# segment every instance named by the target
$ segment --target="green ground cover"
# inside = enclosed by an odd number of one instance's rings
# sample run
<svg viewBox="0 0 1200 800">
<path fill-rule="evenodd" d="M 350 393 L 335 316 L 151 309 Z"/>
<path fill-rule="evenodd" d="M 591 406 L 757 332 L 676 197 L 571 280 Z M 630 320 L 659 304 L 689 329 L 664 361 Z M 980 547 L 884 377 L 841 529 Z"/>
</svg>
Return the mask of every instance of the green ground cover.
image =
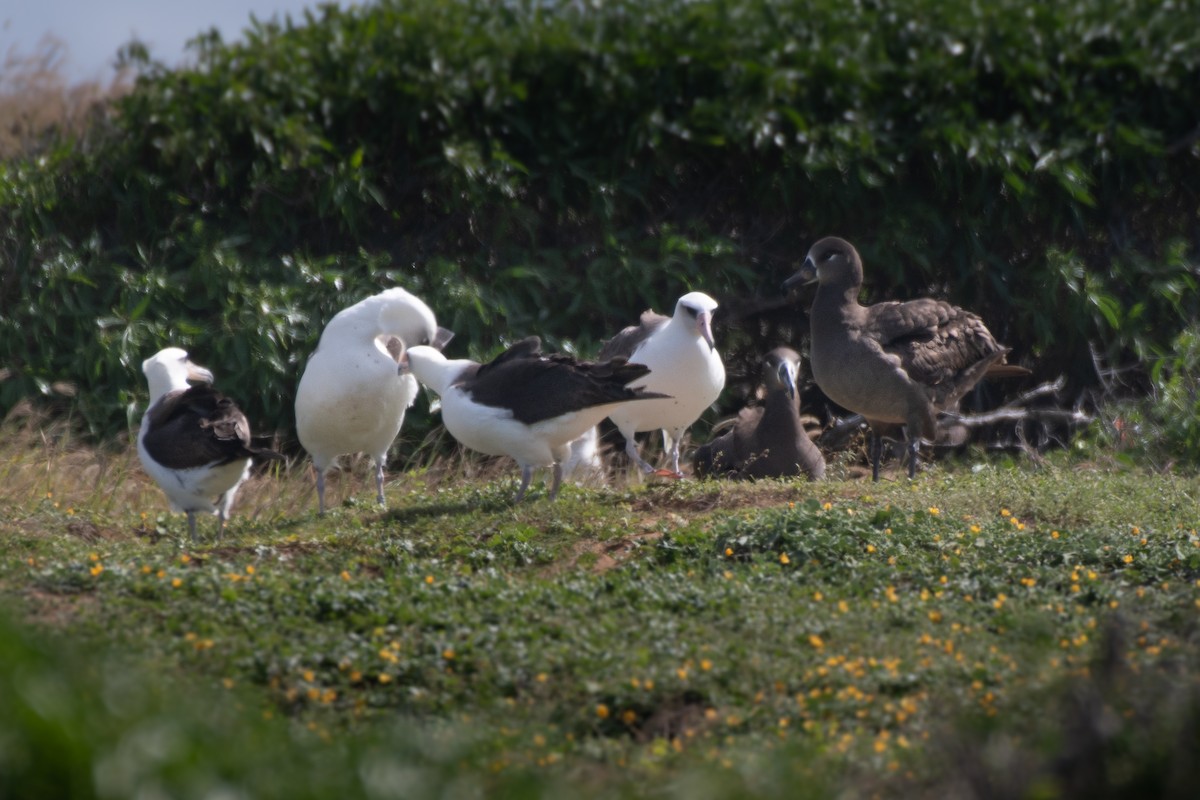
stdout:
<svg viewBox="0 0 1200 800">
<path fill-rule="evenodd" d="M 1200 592 L 1200 513 L 1193 479 L 1056 459 L 1038 469 L 1001 462 L 931 467 L 915 481 L 732 484 L 695 482 L 567 489 L 562 500 L 511 505 L 512 482 L 414 471 L 394 478 L 387 511 L 374 507 L 363 475 L 340 481 L 342 504 L 325 519 L 316 518 L 303 469 L 256 478 L 223 541 L 195 543 L 125 456 L 39 451 L 47 466 L 6 500 L 0 575 L 8 613 L 26 627 L 5 646 L 17 649 L 4 677 L 22 714 L 0 750 L 12 788 L 50 779 L 19 754 L 44 734 L 73 742 L 78 796 L 130 796 L 155 785 L 185 795 L 220 781 L 255 797 L 340 785 L 351 796 L 400 796 L 410 792 L 552 794 L 565 786 L 588 794 L 792 796 L 803 785 L 815 796 L 930 793 L 973 787 L 976 774 L 1019 787 L 1018 795 L 1071 796 L 1074 780 L 1127 789 L 1172 785 L 1179 743 L 1194 741 Z M 41 659 L 55 686 L 22 690 L 22 659 Z M 26 476 L 37 462 L 29 449 L 14 461 Z"/>
</svg>

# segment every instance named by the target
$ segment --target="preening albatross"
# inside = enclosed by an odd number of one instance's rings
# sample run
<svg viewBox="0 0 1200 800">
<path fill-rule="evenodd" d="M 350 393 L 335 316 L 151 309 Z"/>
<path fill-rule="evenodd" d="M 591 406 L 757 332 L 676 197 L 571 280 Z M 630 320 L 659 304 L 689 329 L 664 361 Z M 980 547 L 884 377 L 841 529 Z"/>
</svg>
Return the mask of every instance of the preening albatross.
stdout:
<svg viewBox="0 0 1200 800">
<path fill-rule="evenodd" d="M 521 483 L 515 501 L 523 499 L 536 467 L 553 466 L 553 481 L 548 496 L 556 498 L 562 478 L 562 465 L 571 455 L 571 444 L 620 405 L 650 402 L 661 395 L 627 385 L 645 377 L 650 368 L 617 359 L 597 363 L 577 360 L 565 355 L 542 355 L 538 337 L 530 337 L 520 341 L 485 365 L 466 359 L 448 360 L 438 349 L 421 346 L 408 348 L 401 363 L 440 397 L 443 425 L 460 444 L 485 454 L 511 456 L 521 468 Z"/>
<path fill-rule="evenodd" d="M 909 456 L 908 475 L 914 478 L 920 438 L 935 439 L 937 412 L 952 407 L 985 376 L 1002 377 L 1029 374 L 1025 368 L 1004 363 L 1009 348 L 1000 345 L 977 315 L 937 299 L 921 298 L 905 302 L 893 301 L 864 306 L 857 302 L 864 276 L 860 255 L 848 241 L 830 236 L 813 244 L 799 272 L 784 283 L 785 290 L 799 282 L 819 281 L 810 316 L 810 365 L 815 382 L 833 402 L 866 418 L 871 428 L 872 478 L 878 481 L 882 431 L 903 423 Z"/>
<path fill-rule="evenodd" d="M 625 328 L 605 344 L 600 353 L 601 360 L 619 357 L 649 367 L 650 373 L 633 386 L 664 394 L 666 398 L 620 406 L 609 416 L 625 439 L 627 456 L 646 473 L 656 472 L 639 454 L 635 437 L 636 432 L 662 429 L 664 448 L 671 455 L 671 470 L 659 473 L 679 477 L 680 444 L 684 433 L 719 396 L 725 384 L 725 370 L 712 335 L 712 315 L 719 304 L 705 293 L 691 292 L 678 299 L 673 316 L 668 318 L 649 310 L 642 314 L 639 324 Z"/>
<path fill-rule="evenodd" d="M 311 456 L 315 467 L 319 513 L 325 513 L 325 474 L 342 454 L 364 452 L 374 460 L 378 503 L 383 504 L 384 464 L 388 450 L 401 428 L 407 408 L 413 404 L 419 388 L 413 376 L 399 374 L 398 361 L 404 348 L 419 345 L 444 346 L 453 335 L 437 325 L 434 313 L 423 301 L 398 286 L 367 298 L 339 312 L 327 324 L 298 384 L 295 406 L 298 439 Z"/>
<path fill-rule="evenodd" d="M 805 431 L 799 412 L 800 404 L 798 387 L 801 361 L 799 354 L 789 348 L 781 347 L 773 350 L 765 356 L 763 378 L 765 396 L 761 405 L 744 408 L 733 423 L 731 429 L 697 449 L 693 461 L 695 473 L 700 476 L 726 476 L 740 478 L 775 478 L 805 475 L 814 480 L 820 480 L 825 474 L 825 459 Z"/>
<path fill-rule="evenodd" d="M 209 386 L 188 386 L 189 379 L 211 384 L 214 378 L 210 371 L 191 362 L 181 348 L 165 348 L 144 361 L 142 369 L 148 381 L 151 403 L 144 414 L 137 442 L 138 454 L 144 470 L 162 487 L 174 510 L 186 512 L 191 539 L 196 540 L 195 513 L 214 513 L 218 515 L 218 537 L 222 531 L 239 487 L 248 475 L 253 456 L 282 460 L 282 455 L 271 450 L 252 446 L 249 422 L 235 402 Z"/>
</svg>

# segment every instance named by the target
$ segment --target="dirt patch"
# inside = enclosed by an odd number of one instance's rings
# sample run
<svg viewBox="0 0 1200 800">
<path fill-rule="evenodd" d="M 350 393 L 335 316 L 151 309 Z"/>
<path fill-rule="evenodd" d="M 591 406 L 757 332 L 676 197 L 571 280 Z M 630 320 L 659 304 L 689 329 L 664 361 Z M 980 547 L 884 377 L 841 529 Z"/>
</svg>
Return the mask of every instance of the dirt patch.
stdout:
<svg viewBox="0 0 1200 800">
<path fill-rule="evenodd" d="M 616 540 L 607 540 L 583 539 L 575 543 L 564 557 L 545 567 L 542 571 L 543 576 L 551 577 L 580 566 L 581 561 L 592 561 L 588 568 L 593 574 L 601 574 L 621 566 L 631 558 L 644 546 L 660 539 L 662 535 L 661 531 L 649 531 L 621 537 Z"/>
<path fill-rule="evenodd" d="M 28 623 L 57 628 L 65 628 L 76 622 L 78 618 L 91 612 L 97 605 L 99 601 L 92 592 L 62 593 L 53 592 L 34 587 L 26 587 L 19 595 L 21 601 L 17 607 L 20 615 Z"/>
</svg>

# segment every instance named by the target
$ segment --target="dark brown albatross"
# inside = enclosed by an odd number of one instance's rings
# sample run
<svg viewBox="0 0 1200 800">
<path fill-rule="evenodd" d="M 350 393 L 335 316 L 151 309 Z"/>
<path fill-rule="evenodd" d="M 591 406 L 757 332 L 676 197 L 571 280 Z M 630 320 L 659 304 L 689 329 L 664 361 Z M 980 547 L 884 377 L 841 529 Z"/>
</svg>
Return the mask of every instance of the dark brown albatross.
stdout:
<svg viewBox="0 0 1200 800">
<path fill-rule="evenodd" d="M 764 358 L 764 383 L 766 392 L 762 405 L 743 408 L 730 430 L 697 449 L 693 462 L 695 472 L 698 476 L 746 478 L 775 478 L 805 475 L 814 480 L 820 480 L 826 471 L 824 457 L 805 432 L 799 412 L 800 404 L 797 386 L 800 369 L 800 355 L 789 348 L 781 347 L 773 350 Z"/>
<path fill-rule="evenodd" d="M 783 289 L 816 279 L 819 283 L 810 315 L 810 366 L 815 381 L 830 400 L 863 416 L 871 427 L 872 477 L 878 481 L 882 433 L 892 426 L 904 424 L 909 457 L 908 476 L 914 478 L 920 438 L 933 439 L 936 434 L 935 415 L 953 406 L 984 377 L 1007 377 L 1030 374 L 1026 368 L 1004 364 L 1009 349 L 998 343 L 978 316 L 941 300 L 921 298 L 905 302 L 889 301 L 863 307 L 857 300 L 864 280 L 861 258 L 851 243 L 836 237 L 825 237 L 812 246 L 799 272 L 786 281 Z"/>
</svg>

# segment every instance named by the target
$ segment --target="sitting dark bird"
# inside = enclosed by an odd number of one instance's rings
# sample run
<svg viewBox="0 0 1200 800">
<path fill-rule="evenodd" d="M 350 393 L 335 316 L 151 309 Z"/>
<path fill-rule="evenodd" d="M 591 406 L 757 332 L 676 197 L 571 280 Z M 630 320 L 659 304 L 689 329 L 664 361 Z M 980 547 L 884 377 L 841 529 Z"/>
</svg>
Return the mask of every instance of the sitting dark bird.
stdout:
<svg viewBox="0 0 1200 800">
<path fill-rule="evenodd" d="M 866 418 L 871 430 L 870 450 L 873 480 L 878 480 L 882 436 L 891 426 L 904 425 L 909 462 L 908 476 L 914 478 L 920 438 L 933 440 L 936 434 L 935 414 L 952 407 L 984 377 L 1007 377 L 1030 374 L 1026 368 L 1003 363 L 1010 349 L 1000 345 L 977 315 L 937 299 L 922 298 L 904 302 L 893 301 L 864 306 L 857 302 L 864 276 L 860 255 L 848 241 L 829 236 L 813 244 L 799 272 L 784 283 L 785 290 L 800 282 L 819 281 L 810 316 L 810 366 L 816 383 L 831 401 Z"/>
<path fill-rule="evenodd" d="M 702 477 L 777 478 L 805 475 L 814 480 L 820 480 L 825 474 L 825 460 L 806 433 L 799 414 L 800 404 L 797 386 L 800 369 L 800 355 L 793 350 L 782 347 L 772 350 L 764 359 L 764 379 L 765 395 L 762 405 L 744 408 L 735 420 L 731 429 L 699 448 L 695 453 L 693 463 L 695 474 Z"/>
<path fill-rule="evenodd" d="M 212 372 L 189 361 L 187 352 L 177 348 L 165 348 L 144 362 L 143 371 L 148 380 L 151 403 L 144 415 L 137 442 L 139 457 L 144 469 L 162 488 L 174 510 L 186 513 L 191 539 L 196 540 L 196 512 L 218 514 L 218 537 L 222 531 L 239 487 L 249 474 L 252 457 L 284 459 L 278 452 L 251 445 L 250 426 L 245 415 L 232 400 L 208 385 L 189 386 L 188 379 L 210 384 L 213 378 Z"/>
</svg>

